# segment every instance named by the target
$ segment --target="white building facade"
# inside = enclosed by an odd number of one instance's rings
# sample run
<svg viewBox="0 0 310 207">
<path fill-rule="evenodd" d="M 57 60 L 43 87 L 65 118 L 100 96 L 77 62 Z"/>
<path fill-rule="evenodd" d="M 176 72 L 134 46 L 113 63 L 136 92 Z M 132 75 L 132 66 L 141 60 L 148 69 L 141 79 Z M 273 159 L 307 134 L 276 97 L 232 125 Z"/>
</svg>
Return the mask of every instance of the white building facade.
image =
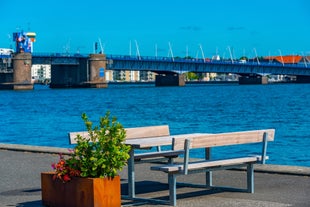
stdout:
<svg viewBox="0 0 310 207">
<path fill-rule="evenodd" d="M 50 82 L 51 78 L 51 65 L 35 64 L 33 64 L 31 70 L 31 74 L 33 81 L 37 82 L 42 83 Z"/>
</svg>

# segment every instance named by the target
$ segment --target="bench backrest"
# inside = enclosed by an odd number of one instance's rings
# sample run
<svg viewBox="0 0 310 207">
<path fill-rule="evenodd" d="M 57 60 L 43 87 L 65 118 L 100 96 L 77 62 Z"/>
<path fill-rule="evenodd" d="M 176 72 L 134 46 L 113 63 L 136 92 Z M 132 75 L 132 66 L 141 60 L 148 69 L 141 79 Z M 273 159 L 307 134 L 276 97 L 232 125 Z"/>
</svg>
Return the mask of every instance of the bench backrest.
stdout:
<svg viewBox="0 0 310 207">
<path fill-rule="evenodd" d="M 275 129 L 267 129 L 265 130 L 246 131 L 238 132 L 225 133 L 213 134 L 208 134 L 200 136 L 189 138 L 180 139 L 176 138 L 173 138 L 173 150 L 180 150 L 184 149 L 184 157 L 183 168 L 184 174 L 188 174 L 189 156 L 189 150 L 195 148 L 209 148 L 217 146 L 222 146 L 242 144 L 257 143 L 262 143 L 262 150 L 260 159 L 262 164 L 264 164 L 266 159 L 267 143 L 269 141 L 273 141 L 274 139 Z M 210 158 L 210 155 L 206 156 Z"/>
<path fill-rule="evenodd" d="M 168 136 L 170 135 L 169 126 L 167 125 L 158 125 L 160 126 L 155 126 L 139 127 L 129 128 L 125 128 L 126 132 L 126 139 L 135 139 L 151 137 L 155 137 Z M 84 132 L 72 132 L 68 133 L 69 139 L 70 144 L 76 144 L 76 138 L 78 134 L 82 136 L 83 137 L 89 137 L 89 135 L 87 131 L 82 131 Z"/>
<path fill-rule="evenodd" d="M 135 139 L 140 138 L 155 137 L 168 136 L 170 135 L 169 126 L 167 125 L 162 125 L 158 126 L 152 126 L 142 127 L 128 128 L 124 129 L 126 130 L 126 139 Z"/>
<path fill-rule="evenodd" d="M 190 140 L 189 148 L 208 148 L 218 146 L 234 145 L 241 144 L 256 143 L 263 142 L 264 133 L 267 133 L 267 141 L 273 141 L 274 139 L 275 130 L 273 129 L 268 129 L 264 130 L 243 131 L 239 132 L 222 133 L 214 134 L 207 134 L 190 138 L 191 137 L 187 138 Z M 184 149 L 184 143 L 186 138 L 178 138 L 173 140 L 173 149 L 177 150 Z"/>
</svg>

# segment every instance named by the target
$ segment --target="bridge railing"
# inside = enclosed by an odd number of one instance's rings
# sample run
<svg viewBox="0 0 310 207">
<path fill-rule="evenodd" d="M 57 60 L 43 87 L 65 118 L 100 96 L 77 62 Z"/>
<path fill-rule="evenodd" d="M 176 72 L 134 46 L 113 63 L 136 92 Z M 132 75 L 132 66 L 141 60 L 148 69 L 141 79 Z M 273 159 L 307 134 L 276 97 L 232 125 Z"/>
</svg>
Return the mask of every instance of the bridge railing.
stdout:
<svg viewBox="0 0 310 207">
<path fill-rule="evenodd" d="M 237 65 L 260 66 L 283 67 L 306 68 L 310 67 L 310 63 L 305 62 L 301 62 L 293 64 L 284 64 L 277 62 L 267 62 L 263 61 L 259 62 L 258 61 L 250 60 L 246 62 L 241 62 L 238 60 L 225 59 L 223 60 L 216 60 L 197 58 L 188 58 L 174 57 L 150 56 L 116 55 L 111 55 L 107 54 L 106 57 L 109 60 L 138 61 L 154 61 L 161 62 L 192 63 L 201 63 L 212 64 L 223 65 L 221 64 L 230 65 Z M 78 57 L 87 58 L 90 54 L 72 53 L 47 53 L 41 52 L 43 53 L 33 53 L 32 56 L 35 57 L 65 57 L 80 58 Z M 6 55 L 0 54 L 0 58 L 12 58 L 12 55 Z"/>
<path fill-rule="evenodd" d="M 40 53 L 32 53 L 32 56 L 37 57 L 76 57 L 74 58 L 79 57 L 87 57 L 90 55 L 88 54 L 72 53 L 55 53 L 57 52 L 53 53 L 42 52 Z"/>
<path fill-rule="evenodd" d="M 148 61 L 169 62 L 190 63 L 202 63 L 222 65 L 242 65 L 257 66 L 261 66 L 282 67 L 287 67 L 302 68 L 306 68 L 308 67 L 307 63 L 283 64 L 278 62 L 268 62 L 260 61 L 262 62 L 254 61 L 241 62 L 238 60 L 233 60 L 233 61 L 229 59 L 221 60 L 214 60 L 198 58 L 185 58 L 173 57 L 175 58 L 169 57 L 162 57 L 144 56 L 140 56 L 118 55 L 107 55 L 107 59 L 118 60 L 122 60 L 127 61 L 125 60 L 140 61 Z"/>
</svg>

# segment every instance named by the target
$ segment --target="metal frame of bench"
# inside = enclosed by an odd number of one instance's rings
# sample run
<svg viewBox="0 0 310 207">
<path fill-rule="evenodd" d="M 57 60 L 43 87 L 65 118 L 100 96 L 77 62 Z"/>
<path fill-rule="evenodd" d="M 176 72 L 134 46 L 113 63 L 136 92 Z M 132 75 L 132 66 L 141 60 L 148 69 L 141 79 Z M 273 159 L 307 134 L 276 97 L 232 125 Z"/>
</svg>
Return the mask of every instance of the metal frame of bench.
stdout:
<svg viewBox="0 0 310 207">
<path fill-rule="evenodd" d="M 184 158 L 183 163 L 179 164 L 170 164 L 158 166 L 151 166 L 151 170 L 164 172 L 168 174 L 169 194 L 169 204 L 175 206 L 176 204 L 176 185 L 177 187 L 176 177 L 180 175 L 187 175 L 197 173 L 206 172 L 206 185 L 198 185 L 190 183 L 185 183 L 185 186 L 195 187 L 214 188 L 212 184 L 212 171 L 228 169 L 246 166 L 247 168 L 247 189 L 237 189 L 251 193 L 254 193 L 254 163 L 264 163 L 267 158 L 266 154 L 268 141 L 273 141 L 275 130 L 273 129 L 268 129 L 266 130 L 261 130 L 238 132 L 211 134 L 195 137 L 183 139 L 173 139 L 173 150 L 182 150 L 183 148 Z M 257 155 L 214 160 L 211 160 L 211 147 L 244 144 L 248 144 L 250 143 L 262 143 L 262 153 L 258 157 Z M 199 148 L 206 148 L 206 160 L 190 161 L 189 153 L 190 149 L 196 149 Z"/>
</svg>

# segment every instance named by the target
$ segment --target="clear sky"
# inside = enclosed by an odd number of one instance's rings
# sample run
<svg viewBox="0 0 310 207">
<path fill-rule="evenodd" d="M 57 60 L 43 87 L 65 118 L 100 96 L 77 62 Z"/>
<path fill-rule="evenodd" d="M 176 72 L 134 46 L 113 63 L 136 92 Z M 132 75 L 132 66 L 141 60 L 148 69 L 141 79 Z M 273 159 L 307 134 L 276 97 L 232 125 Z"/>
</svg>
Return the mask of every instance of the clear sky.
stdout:
<svg viewBox="0 0 310 207">
<path fill-rule="evenodd" d="M 202 50 L 205 58 L 217 54 L 223 57 L 229 57 L 229 47 L 235 57 L 245 56 L 253 57 L 257 51 L 258 56 L 279 55 L 281 50 L 282 55 L 295 54 L 304 54 L 310 55 L 310 0 L 304 0 L 185 0 L 87 0 L 33 0 L 29 1 L 15 0 L 0 0 L 0 48 L 6 48 L 13 44 L 12 39 L 12 33 L 18 31 L 33 32 L 37 33 L 37 40 L 34 44 L 34 52 L 69 52 L 74 53 L 78 52 L 88 54 L 93 52 L 94 42 L 98 42 L 100 38 L 106 54 L 120 55 L 137 54 L 136 44 L 141 56 L 167 56 L 172 54 L 183 57 L 187 55 L 194 57 L 202 57 Z"/>
</svg>

